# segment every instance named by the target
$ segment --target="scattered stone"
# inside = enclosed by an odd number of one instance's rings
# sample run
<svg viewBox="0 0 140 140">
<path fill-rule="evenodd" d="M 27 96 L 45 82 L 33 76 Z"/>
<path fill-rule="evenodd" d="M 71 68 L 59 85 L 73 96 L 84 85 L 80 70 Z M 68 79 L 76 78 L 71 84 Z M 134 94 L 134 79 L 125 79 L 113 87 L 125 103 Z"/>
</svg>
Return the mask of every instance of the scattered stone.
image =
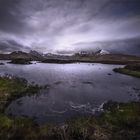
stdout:
<svg viewBox="0 0 140 140">
<path fill-rule="evenodd" d="M 0 65 L 4 65 L 4 63 L 0 63 Z"/>
</svg>

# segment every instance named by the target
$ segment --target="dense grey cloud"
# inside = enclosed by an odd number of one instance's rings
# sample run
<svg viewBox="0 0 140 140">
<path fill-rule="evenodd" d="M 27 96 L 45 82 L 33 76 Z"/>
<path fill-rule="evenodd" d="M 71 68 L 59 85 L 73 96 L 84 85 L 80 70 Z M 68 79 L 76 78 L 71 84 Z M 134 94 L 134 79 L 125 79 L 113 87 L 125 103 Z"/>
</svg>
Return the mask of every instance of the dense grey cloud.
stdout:
<svg viewBox="0 0 140 140">
<path fill-rule="evenodd" d="M 22 50 L 34 49 L 38 51 L 45 52 L 59 52 L 63 51 L 70 52 L 79 51 L 83 49 L 93 49 L 98 48 L 99 44 L 96 42 L 100 42 L 100 48 L 115 50 L 125 50 L 134 53 L 136 48 L 140 53 L 140 49 L 138 43 L 133 43 L 134 46 L 129 46 L 126 41 L 125 46 L 121 45 L 119 46 L 115 45 L 118 40 L 130 40 L 133 38 L 140 38 L 140 0 L 0 0 L 0 45 L 0 50 L 3 51 Z M 112 42 L 113 40 L 114 44 L 111 48 L 102 42 Z M 14 46 L 10 41 L 16 42 Z M 9 43 L 5 43 L 5 48 L 3 43 L 4 41 Z"/>
<path fill-rule="evenodd" d="M 114 53 L 121 54 L 119 53 L 134 55 L 140 55 L 140 39 L 138 38 L 133 38 L 129 39 L 122 39 L 121 41 L 121 39 L 109 41 L 100 41 L 84 43 L 85 42 L 74 44 L 72 45 L 77 46 L 77 49 L 75 50 L 80 51 L 82 48 L 82 50 L 87 51 L 95 51 L 95 52 L 102 49 L 106 49 L 106 50 L 111 52 Z M 86 45 L 86 49 L 85 47 Z"/>
<path fill-rule="evenodd" d="M 7 53 L 8 52 L 9 53 L 10 52 L 22 50 L 23 51 L 28 51 L 31 50 L 27 47 L 23 46 L 20 44 L 19 44 L 13 40 L 4 40 L 2 41 L 1 39 L 0 44 L 0 53 Z"/>
</svg>

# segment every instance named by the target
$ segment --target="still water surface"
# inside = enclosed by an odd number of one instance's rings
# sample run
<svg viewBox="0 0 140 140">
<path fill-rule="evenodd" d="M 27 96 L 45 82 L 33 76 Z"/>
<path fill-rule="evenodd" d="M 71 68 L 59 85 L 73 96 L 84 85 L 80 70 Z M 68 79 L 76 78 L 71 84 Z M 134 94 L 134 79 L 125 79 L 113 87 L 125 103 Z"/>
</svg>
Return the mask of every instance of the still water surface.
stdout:
<svg viewBox="0 0 140 140">
<path fill-rule="evenodd" d="M 140 90 L 134 90 L 136 89 L 140 89 L 140 79 L 129 76 L 124 75 L 113 72 L 112 69 L 120 66 L 116 65 L 98 64 L 79 63 L 71 64 L 49 64 L 37 63 L 30 65 L 24 65 L 6 64 L 1 66 L 0 67 L 0 74 L 2 75 L 6 73 L 25 78 L 30 82 L 34 82 L 40 85 L 49 85 L 49 89 L 44 90 L 40 93 L 36 95 L 30 96 L 26 96 L 18 99 L 12 102 L 7 108 L 6 113 L 18 116 L 26 116 L 34 118 L 38 123 L 49 122 L 61 123 L 73 116 L 84 114 L 93 113 L 106 101 L 111 100 L 121 102 L 126 102 L 138 99 L 138 95 Z"/>
</svg>

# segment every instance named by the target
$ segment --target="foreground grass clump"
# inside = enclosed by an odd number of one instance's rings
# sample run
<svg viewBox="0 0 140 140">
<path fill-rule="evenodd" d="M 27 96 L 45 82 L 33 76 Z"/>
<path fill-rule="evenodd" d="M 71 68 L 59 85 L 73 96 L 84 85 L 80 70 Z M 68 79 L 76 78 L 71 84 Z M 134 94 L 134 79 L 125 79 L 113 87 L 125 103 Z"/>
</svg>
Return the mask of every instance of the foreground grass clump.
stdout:
<svg viewBox="0 0 140 140">
<path fill-rule="evenodd" d="M 120 73 L 132 76 L 140 78 L 140 64 L 135 64 L 133 65 L 127 65 L 123 68 L 115 68 L 114 71 Z"/>
<path fill-rule="evenodd" d="M 19 118 L 8 117 L 2 114 L 0 116 L 0 138 L 3 139 L 29 139 L 33 140 L 36 139 L 57 140 L 113 140 L 111 139 L 118 140 L 128 140 L 139 139 L 140 129 L 140 102 L 124 103 L 119 103 L 121 104 L 109 102 L 104 107 L 105 111 L 98 116 L 94 116 L 78 117 L 70 120 L 63 125 L 55 125 L 47 124 L 39 125 L 27 118 L 17 117 Z"/>
<path fill-rule="evenodd" d="M 97 117 L 94 116 L 81 118 L 74 119 L 73 121 L 69 122 L 69 128 L 70 134 L 72 137 L 72 138 L 76 140 L 77 139 L 82 140 L 80 139 L 95 140 L 110 140 L 114 139 L 115 140 L 126 140 L 139 139 L 140 129 L 140 103 L 125 103 L 127 104 L 120 103 L 122 104 L 114 103 L 110 104 L 110 103 L 106 106 L 108 106 L 104 113 Z"/>
<path fill-rule="evenodd" d="M 29 95 L 36 93 L 42 88 L 37 85 L 34 85 L 28 84 L 28 81 L 22 78 L 18 78 L 13 76 L 7 75 L 3 77 L 0 77 L 0 113 L 2 110 L 3 112 L 5 108 L 10 102 L 10 101 L 14 99 L 22 96 Z"/>
<path fill-rule="evenodd" d="M 30 60 L 18 58 L 16 59 L 14 59 L 9 62 L 9 63 L 16 64 L 32 64 L 30 61 Z"/>
<path fill-rule="evenodd" d="M 26 118 L 26 119 L 21 117 L 17 118 L 10 118 L 4 115 L 0 115 L 0 139 L 4 140 L 11 139 L 25 139 L 36 138 L 36 134 L 38 130 L 37 129 L 36 124 L 34 124 L 32 120 Z"/>
<path fill-rule="evenodd" d="M 61 129 L 56 126 L 50 125 L 45 124 L 40 126 L 31 120 L 32 119 L 21 117 L 8 117 L 5 115 L 0 115 L 0 139 L 5 140 L 13 139 L 28 140 L 37 140 L 41 139 L 50 140 L 62 140 L 62 133 Z"/>
</svg>

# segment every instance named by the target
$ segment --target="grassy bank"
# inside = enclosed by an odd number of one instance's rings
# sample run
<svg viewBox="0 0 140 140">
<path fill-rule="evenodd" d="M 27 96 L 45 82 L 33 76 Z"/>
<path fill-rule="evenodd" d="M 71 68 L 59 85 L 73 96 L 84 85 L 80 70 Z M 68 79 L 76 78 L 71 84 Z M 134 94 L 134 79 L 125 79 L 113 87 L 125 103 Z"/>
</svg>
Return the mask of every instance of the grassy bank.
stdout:
<svg viewBox="0 0 140 140">
<path fill-rule="evenodd" d="M 58 140 L 113 140 L 111 139 L 118 140 L 128 140 L 139 139 L 140 129 L 140 103 L 136 103 L 132 103 L 121 104 L 115 103 L 112 106 L 108 105 L 108 108 L 105 112 L 100 114 L 100 116 L 96 116 L 80 117 L 72 119 L 71 120 L 67 122 L 62 126 L 47 124 L 40 125 L 40 126 L 36 124 L 31 120 L 26 118 L 16 118 L 8 117 L 4 115 L 0 115 L 0 138 L 3 139 L 37 139 Z"/>
<path fill-rule="evenodd" d="M 134 64 L 132 65 L 127 65 L 123 68 L 115 68 L 114 71 L 120 73 L 132 76 L 140 78 L 140 64 Z"/>
<path fill-rule="evenodd" d="M 33 94 L 38 92 L 42 87 L 40 87 L 37 85 L 32 85 L 28 83 L 28 81 L 22 78 L 18 78 L 13 76 L 7 75 L 3 77 L 0 77 L 0 112 L 4 111 L 5 107 L 12 101 L 10 100 L 13 100 L 19 97 Z"/>
</svg>

